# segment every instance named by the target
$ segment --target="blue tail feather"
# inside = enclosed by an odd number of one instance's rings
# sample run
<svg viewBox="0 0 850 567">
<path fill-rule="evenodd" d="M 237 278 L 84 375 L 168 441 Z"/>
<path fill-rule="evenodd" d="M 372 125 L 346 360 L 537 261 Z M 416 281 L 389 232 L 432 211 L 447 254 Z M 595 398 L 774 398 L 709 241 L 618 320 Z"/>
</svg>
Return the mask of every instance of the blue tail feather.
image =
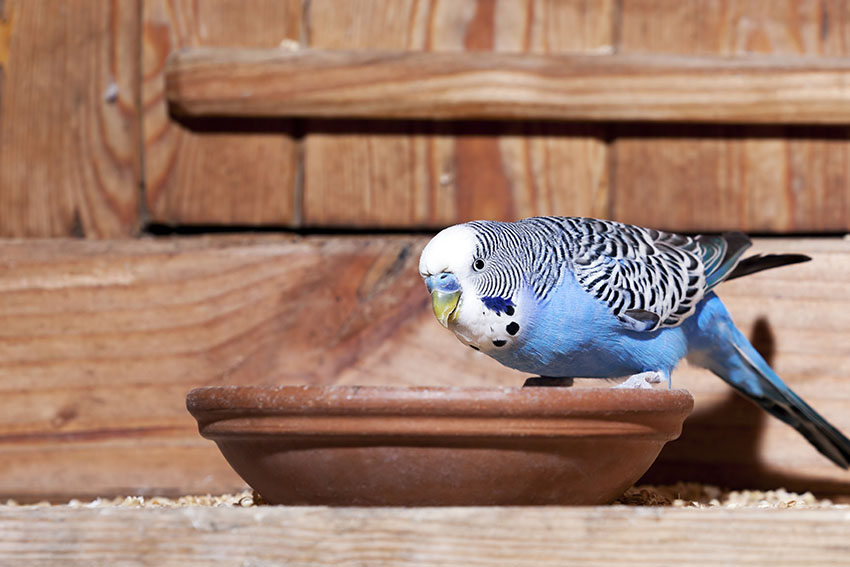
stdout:
<svg viewBox="0 0 850 567">
<path fill-rule="evenodd" d="M 689 343 L 689 359 L 715 373 L 739 392 L 769 413 L 794 428 L 825 456 L 844 469 L 850 468 L 850 440 L 832 425 L 785 384 L 739 330 L 735 326 L 721 302 L 714 294 L 710 294 L 700 306 L 695 314 L 685 322 Z"/>
<path fill-rule="evenodd" d="M 733 347 L 740 359 L 740 363 L 731 365 L 728 376 L 715 372 L 731 384 L 740 392 L 771 414 L 794 428 L 802 435 L 820 452 L 839 466 L 845 469 L 850 468 L 850 440 L 839 431 L 784 383 L 743 335 L 735 328 Z"/>
</svg>

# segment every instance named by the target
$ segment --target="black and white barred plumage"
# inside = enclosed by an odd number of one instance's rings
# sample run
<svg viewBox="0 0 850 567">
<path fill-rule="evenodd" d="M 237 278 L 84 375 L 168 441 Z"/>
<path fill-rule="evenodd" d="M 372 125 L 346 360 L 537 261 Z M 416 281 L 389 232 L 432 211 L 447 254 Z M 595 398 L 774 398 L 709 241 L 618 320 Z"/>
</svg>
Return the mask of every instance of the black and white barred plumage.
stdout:
<svg viewBox="0 0 850 567">
<path fill-rule="evenodd" d="M 720 236 L 702 236 L 692 237 L 610 221 L 577 217 L 535 217 L 512 223 L 476 221 L 467 224 L 476 234 L 476 259 L 479 263 L 477 287 L 480 296 L 510 296 L 523 282 L 531 288 L 538 300 L 545 300 L 566 269 L 571 270 L 577 281 L 586 291 L 607 304 L 614 315 L 636 330 L 647 331 L 678 325 L 691 314 L 706 292 L 729 275 L 750 242 L 743 234 L 731 233 Z"/>
</svg>

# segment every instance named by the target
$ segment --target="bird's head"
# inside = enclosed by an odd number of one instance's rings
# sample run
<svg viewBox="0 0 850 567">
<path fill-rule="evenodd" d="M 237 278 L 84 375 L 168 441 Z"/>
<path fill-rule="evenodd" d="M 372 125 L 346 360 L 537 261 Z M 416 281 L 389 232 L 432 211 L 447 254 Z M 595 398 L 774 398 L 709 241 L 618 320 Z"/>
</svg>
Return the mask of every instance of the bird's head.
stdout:
<svg viewBox="0 0 850 567">
<path fill-rule="evenodd" d="M 492 223 L 485 220 L 448 227 L 436 235 L 423 250 L 419 265 L 419 271 L 431 296 L 432 308 L 437 319 L 445 327 L 453 331 L 461 341 L 478 350 L 489 352 L 495 349 L 501 350 L 515 339 L 521 324 L 518 303 L 520 282 L 515 280 L 520 271 L 511 263 L 514 251 L 498 237 L 501 228 L 508 223 Z"/>
<path fill-rule="evenodd" d="M 474 230 L 466 225 L 456 225 L 443 230 L 432 239 L 424 249 L 420 258 L 419 271 L 431 296 L 434 314 L 443 326 L 447 327 L 456 321 L 463 292 L 461 282 L 468 282 L 477 269 L 483 268 L 483 260 L 476 258 L 477 243 Z"/>
</svg>

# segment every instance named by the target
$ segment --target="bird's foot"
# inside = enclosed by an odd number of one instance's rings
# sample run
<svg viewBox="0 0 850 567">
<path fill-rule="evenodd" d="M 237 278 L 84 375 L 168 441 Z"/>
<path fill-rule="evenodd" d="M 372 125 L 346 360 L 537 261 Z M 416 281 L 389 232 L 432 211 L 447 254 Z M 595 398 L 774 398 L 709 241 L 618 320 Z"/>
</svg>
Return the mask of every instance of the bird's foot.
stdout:
<svg viewBox="0 0 850 567">
<path fill-rule="evenodd" d="M 660 371 L 649 371 L 636 374 L 629 377 L 623 382 L 613 387 L 615 388 L 620 389 L 652 389 L 654 384 L 665 382 L 665 376 Z"/>
<path fill-rule="evenodd" d="M 538 377 L 532 377 L 525 380 L 523 387 L 571 387 L 573 384 L 573 378 L 567 377 L 548 377 L 540 376 Z"/>
</svg>

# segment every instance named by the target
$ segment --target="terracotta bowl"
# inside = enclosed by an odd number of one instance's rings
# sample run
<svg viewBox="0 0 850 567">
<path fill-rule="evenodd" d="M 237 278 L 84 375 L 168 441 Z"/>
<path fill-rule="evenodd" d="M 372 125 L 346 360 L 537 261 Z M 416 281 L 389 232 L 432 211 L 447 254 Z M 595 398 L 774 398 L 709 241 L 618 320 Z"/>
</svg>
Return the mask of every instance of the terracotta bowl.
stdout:
<svg viewBox="0 0 850 567">
<path fill-rule="evenodd" d="M 684 390 L 638 390 L 558 388 L 453 388 L 431 387 L 403 388 L 361 387 L 224 387 L 197 388 L 188 394 L 187 407 L 198 422 L 201 435 L 214 441 L 233 468 L 270 503 L 296 505 L 372 506 L 513 505 L 596 504 L 614 501 L 648 469 L 666 442 L 680 436 L 682 422 L 693 408 L 693 398 Z"/>
</svg>

